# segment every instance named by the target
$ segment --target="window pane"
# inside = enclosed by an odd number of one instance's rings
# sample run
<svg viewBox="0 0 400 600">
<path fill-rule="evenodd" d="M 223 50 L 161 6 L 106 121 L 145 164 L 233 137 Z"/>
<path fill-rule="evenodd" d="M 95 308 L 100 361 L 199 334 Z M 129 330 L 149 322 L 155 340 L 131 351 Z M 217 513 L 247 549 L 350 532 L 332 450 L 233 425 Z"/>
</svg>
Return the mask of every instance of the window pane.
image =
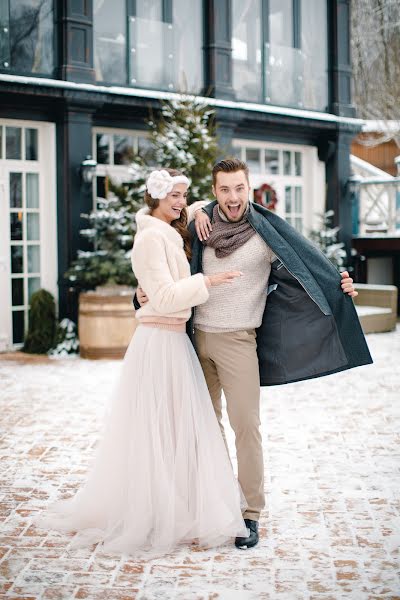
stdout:
<svg viewBox="0 0 400 600">
<path fill-rule="evenodd" d="M 13 343 L 15 344 L 23 342 L 24 338 L 24 310 L 18 311 L 12 311 L 13 331 Z"/>
<path fill-rule="evenodd" d="M 267 149 L 265 151 L 265 174 L 279 174 L 279 150 Z"/>
<path fill-rule="evenodd" d="M 296 217 L 295 219 L 295 223 L 294 225 L 296 229 L 300 232 L 302 232 L 302 219 L 300 217 Z"/>
<path fill-rule="evenodd" d="M 26 160 L 38 160 L 38 133 L 37 129 L 26 128 L 25 133 L 25 152 Z"/>
<path fill-rule="evenodd" d="M 97 163 L 102 164 L 109 164 L 110 160 L 110 152 L 109 148 L 110 142 L 110 136 L 106 134 L 96 134 L 96 157 Z"/>
<path fill-rule="evenodd" d="M 6 127 L 6 159 L 21 159 L 21 128 L 17 127 Z"/>
<path fill-rule="evenodd" d="M 301 152 L 296 152 L 294 153 L 295 169 L 295 175 L 297 176 L 301 176 L 302 174 Z"/>
<path fill-rule="evenodd" d="M 298 213 L 302 213 L 302 191 L 301 187 L 295 187 L 295 212 Z"/>
<path fill-rule="evenodd" d="M 126 136 L 114 135 L 114 164 L 119 165 L 126 165 L 132 163 L 134 157 L 133 140 L 132 136 Z"/>
<path fill-rule="evenodd" d="M 283 151 L 283 169 L 284 175 L 290 175 L 292 174 L 291 165 L 291 152 L 289 151 Z"/>
<path fill-rule="evenodd" d="M 22 208 L 22 173 L 11 172 L 9 180 L 10 182 L 10 188 L 9 192 L 10 194 L 10 208 Z"/>
<path fill-rule="evenodd" d="M 27 208 L 39 208 L 39 177 L 37 173 L 26 173 L 26 204 Z"/>
<path fill-rule="evenodd" d="M 2 154 L 3 150 L 2 151 L 3 143 L 3 128 L 4 127 L 0 126 L 0 159 L 2 158 Z"/>
<path fill-rule="evenodd" d="M 153 154 L 153 146 L 149 138 L 140 136 L 138 139 L 138 154 L 144 159 L 147 164 L 151 166 L 155 166 L 155 160 Z"/>
<path fill-rule="evenodd" d="M 269 0 L 269 8 L 270 12 L 269 17 L 269 35 L 270 43 L 285 46 L 293 47 L 293 0 Z M 305 3 L 302 3 L 302 8 Z"/>
<path fill-rule="evenodd" d="M 232 0 L 232 51 L 233 85 L 239 99 L 255 102 L 262 100 L 262 79 L 261 24 L 261 2 L 258 0 L 247 0 L 247 3 L 240 0 Z"/>
<path fill-rule="evenodd" d="M 37 245 L 30 245 L 27 247 L 28 265 L 28 273 L 40 273 L 40 247 Z"/>
<path fill-rule="evenodd" d="M 17 213 L 10 213 L 10 228 L 11 240 L 16 241 L 21 241 L 23 238 L 23 215 L 22 211 Z"/>
<path fill-rule="evenodd" d="M 19 278 L 17 279 L 12 279 L 12 306 L 23 306 L 24 304 L 24 287 L 23 282 L 24 284 L 23 278 Z"/>
<path fill-rule="evenodd" d="M 107 198 L 106 183 L 107 177 L 97 176 L 96 179 L 96 197 L 99 198 Z"/>
<path fill-rule="evenodd" d="M 26 218 L 27 216 L 27 240 L 33 240 L 38 241 L 40 238 L 39 215 L 35 213 L 27 213 Z"/>
<path fill-rule="evenodd" d="M 115 2 L 100 0 L 94 0 L 93 16 L 94 32 L 94 65 L 97 81 L 105 81 L 111 83 L 119 83 L 126 84 L 127 80 L 126 37 L 126 3 L 121 1 Z"/>
<path fill-rule="evenodd" d="M 19 0 L 10 3 L 11 68 L 21 72 L 31 72 L 52 74 L 54 64 L 53 49 L 53 37 L 54 25 L 53 0 Z"/>
<path fill-rule="evenodd" d="M 130 53 L 130 84 L 150 88 L 174 90 L 176 87 L 176 71 L 177 63 L 174 54 L 174 25 L 163 22 L 131 17 L 129 22 L 131 46 Z"/>
<path fill-rule="evenodd" d="M 202 2 L 188 2 L 188 0 L 174 0 L 173 5 L 174 45 L 174 59 L 176 63 L 176 87 L 181 91 L 196 93 L 200 92 L 203 86 L 203 23 Z"/>
<path fill-rule="evenodd" d="M 290 213 L 292 212 L 291 195 L 291 188 L 290 186 L 286 186 L 285 189 L 285 211 L 286 213 Z"/>
<path fill-rule="evenodd" d="M 327 42 L 328 38 L 327 25 L 327 2 L 322 2 L 319 0 L 307 0 L 307 2 L 302 2 L 301 9 L 301 49 L 305 56 L 304 79 L 304 107 L 320 110 L 327 110 L 328 98 L 328 82 L 327 69 L 328 53 Z"/>
<path fill-rule="evenodd" d="M 32 294 L 40 289 L 40 278 L 38 277 L 29 277 L 28 280 L 28 303 L 30 303 L 31 298 Z"/>
<path fill-rule="evenodd" d="M 255 149 L 247 148 L 246 151 L 246 161 L 249 167 L 249 170 L 253 173 L 260 173 L 261 171 L 260 160 L 260 151 L 259 149 Z"/>
<path fill-rule="evenodd" d="M 136 17 L 142 18 L 161 21 L 162 19 L 162 0 L 136 0 Z"/>
<path fill-rule="evenodd" d="M 11 272 L 14 273 L 22 273 L 23 271 L 23 247 L 21 246 L 17 246 L 13 245 L 12 247 L 11 245 Z"/>
</svg>

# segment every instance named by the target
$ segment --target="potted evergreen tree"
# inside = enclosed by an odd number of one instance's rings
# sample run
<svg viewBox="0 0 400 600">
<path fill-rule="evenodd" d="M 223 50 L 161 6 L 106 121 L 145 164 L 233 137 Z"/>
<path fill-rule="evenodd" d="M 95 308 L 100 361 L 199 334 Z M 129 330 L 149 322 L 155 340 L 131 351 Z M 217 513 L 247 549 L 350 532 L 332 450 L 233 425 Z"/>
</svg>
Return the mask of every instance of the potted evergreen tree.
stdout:
<svg viewBox="0 0 400 600">
<path fill-rule="evenodd" d="M 132 299 L 136 282 L 131 266 L 130 255 L 136 228 L 135 213 L 141 207 L 145 180 L 141 169 L 141 174 L 131 186 L 117 185 L 109 181 L 109 198 L 98 198 L 97 208 L 90 213 L 82 215 L 88 222 L 88 227 L 80 231 L 81 235 L 90 241 L 92 248 L 88 251 L 79 250 L 77 258 L 65 275 L 71 285 L 81 290 L 79 296 L 79 316 L 78 325 L 81 356 L 85 358 L 121 358 L 124 354 L 135 329 L 135 323 Z"/>
</svg>

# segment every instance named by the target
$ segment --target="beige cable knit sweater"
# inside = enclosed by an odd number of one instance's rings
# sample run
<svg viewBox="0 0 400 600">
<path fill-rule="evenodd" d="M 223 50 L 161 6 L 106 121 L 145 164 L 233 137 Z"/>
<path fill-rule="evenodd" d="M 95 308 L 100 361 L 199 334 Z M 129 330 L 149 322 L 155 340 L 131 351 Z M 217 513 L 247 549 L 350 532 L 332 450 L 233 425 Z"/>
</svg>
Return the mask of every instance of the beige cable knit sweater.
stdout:
<svg viewBox="0 0 400 600">
<path fill-rule="evenodd" d="M 256 328 L 261 325 L 267 297 L 268 281 L 271 269 L 271 263 L 277 258 L 270 248 L 257 233 L 249 239 L 246 243 L 226 257 L 216 258 L 214 249 L 206 246 L 203 255 L 203 274 L 208 275 L 225 271 L 238 270 L 243 272 L 243 276 L 235 279 L 233 283 L 211 288 L 208 301 L 195 309 L 194 323 L 196 328 L 208 332 L 236 331 Z"/>
</svg>

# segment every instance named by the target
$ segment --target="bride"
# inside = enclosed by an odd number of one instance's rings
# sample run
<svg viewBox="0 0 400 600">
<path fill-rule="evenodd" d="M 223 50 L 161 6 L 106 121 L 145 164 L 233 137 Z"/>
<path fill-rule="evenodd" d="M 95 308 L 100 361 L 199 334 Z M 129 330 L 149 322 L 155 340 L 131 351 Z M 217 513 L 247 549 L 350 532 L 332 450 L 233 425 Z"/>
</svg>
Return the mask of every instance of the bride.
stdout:
<svg viewBox="0 0 400 600">
<path fill-rule="evenodd" d="M 206 276 L 202 274 L 190 275 L 190 239 L 186 226 L 188 217 L 186 203 L 189 180 L 176 169 L 153 170 L 148 179 L 145 200 L 147 206 L 137 213 L 137 231 L 131 257 L 133 269 L 149 301 L 135 313 L 139 324 L 127 350 L 105 420 L 103 434 L 85 484 L 72 499 L 58 501 L 37 523 L 43 527 L 77 532 L 71 545 L 80 546 L 101 543 L 103 551 L 132 554 L 158 554 L 170 551 L 180 544 L 196 542 L 205 547 L 217 546 L 234 537 L 247 535 L 241 512 L 239 486 L 234 476 L 216 418 L 202 370 L 185 328 L 193 306 L 207 302 L 210 286 L 227 285 L 242 274 L 236 271 Z"/>
</svg>

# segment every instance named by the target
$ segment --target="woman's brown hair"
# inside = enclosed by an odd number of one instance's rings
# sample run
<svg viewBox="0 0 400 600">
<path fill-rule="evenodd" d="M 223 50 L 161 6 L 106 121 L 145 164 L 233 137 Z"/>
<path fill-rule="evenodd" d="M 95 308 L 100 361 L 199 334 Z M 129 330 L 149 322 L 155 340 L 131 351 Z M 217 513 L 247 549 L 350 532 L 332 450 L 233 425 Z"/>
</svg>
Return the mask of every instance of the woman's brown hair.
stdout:
<svg viewBox="0 0 400 600">
<path fill-rule="evenodd" d="M 183 209 L 180 214 L 180 218 L 175 220 L 171 222 L 171 226 L 175 228 L 181 236 L 183 240 L 184 244 L 184 250 L 187 257 L 190 262 L 192 256 L 191 245 L 191 237 L 190 233 L 187 228 L 187 224 L 188 220 L 187 213 L 186 209 Z M 151 196 L 146 189 L 144 196 L 144 199 L 151 212 L 159 206 L 159 199 L 155 199 L 151 197 Z M 165 170 L 173 177 L 183 175 L 179 170 L 167 168 L 162 168 Z"/>
</svg>

